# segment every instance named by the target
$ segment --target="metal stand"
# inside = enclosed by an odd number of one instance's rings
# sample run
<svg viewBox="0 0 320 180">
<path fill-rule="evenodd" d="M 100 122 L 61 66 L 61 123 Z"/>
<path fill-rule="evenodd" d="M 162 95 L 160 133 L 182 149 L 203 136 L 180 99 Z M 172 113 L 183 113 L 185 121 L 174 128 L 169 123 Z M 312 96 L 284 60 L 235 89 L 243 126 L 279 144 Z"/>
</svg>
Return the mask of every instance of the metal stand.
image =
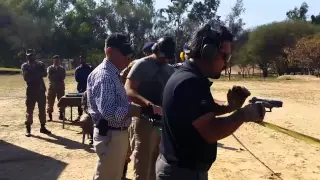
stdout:
<svg viewBox="0 0 320 180">
<path fill-rule="evenodd" d="M 65 124 L 65 120 L 66 120 L 65 116 L 65 112 L 64 114 L 62 126 L 64 130 Z M 70 106 L 70 115 L 71 113 L 70 118 L 71 123 L 72 121 L 72 114 L 73 116 L 72 110 L 72 106 Z"/>
<path fill-rule="evenodd" d="M 70 120 L 72 123 L 72 109 L 73 109 L 71 105 L 70 109 L 71 113 Z"/>
</svg>

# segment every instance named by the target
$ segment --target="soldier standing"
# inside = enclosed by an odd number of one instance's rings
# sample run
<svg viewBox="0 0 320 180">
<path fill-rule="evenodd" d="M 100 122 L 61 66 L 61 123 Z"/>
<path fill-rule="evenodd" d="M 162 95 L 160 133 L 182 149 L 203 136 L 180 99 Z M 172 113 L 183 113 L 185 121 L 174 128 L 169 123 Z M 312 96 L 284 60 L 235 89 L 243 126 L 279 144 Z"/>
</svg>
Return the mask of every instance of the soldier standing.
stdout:
<svg viewBox="0 0 320 180">
<path fill-rule="evenodd" d="M 26 57 L 28 61 L 21 66 L 22 73 L 27 85 L 26 94 L 26 108 L 27 106 L 26 115 L 26 119 L 25 123 L 26 127 L 26 136 L 29 137 L 31 136 L 31 126 L 33 122 L 33 113 L 36 101 L 37 102 L 39 111 L 39 119 L 41 124 L 40 133 L 51 134 L 50 130 L 47 130 L 45 126 L 46 122 L 46 115 L 45 110 L 46 102 L 46 98 L 45 94 L 46 90 L 45 84 L 43 78 L 47 76 L 47 73 L 44 65 L 41 61 L 37 62 L 35 60 L 35 53 L 33 49 L 28 49 L 26 53 Z"/>
<path fill-rule="evenodd" d="M 65 85 L 64 81 L 66 76 L 66 72 L 64 68 L 60 65 L 60 59 L 59 55 L 55 55 L 54 57 L 53 55 L 53 65 L 49 66 L 47 70 L 49 81 L 50 86 L 49 84 L 48 94 L 47 98 L 48 102 L 47 112 L 50 120 L 48 121 L 52 121 L 52 115 L 54 107 L 55 100 L 56 96 L 59 102 L 60 98 L 64 96 L 65 92 Z M 63 120 L 64 116 L 64 108 L 60 106 L 59 111 L 60 114 L 58 119 Z"/>
<path fill-rule="evenodd" d="M 83 93 L 86 91 L 87 85 L 87 80 L 90 73 L 92 72 L 93 68 L 89 65 L 86 62 L 84 57 L 81 56 L 79 57 L 81 65 L 77 67 L 75 73 L 75 80 L 76 80 L 78 84 L 77 85 L 77 89 L 78 93 Z M 78 118 L 74 121 L 79 121 L 81 116 L 83 113 L 82 107 L 80 105 L 78 108 Z"/>
</svg>

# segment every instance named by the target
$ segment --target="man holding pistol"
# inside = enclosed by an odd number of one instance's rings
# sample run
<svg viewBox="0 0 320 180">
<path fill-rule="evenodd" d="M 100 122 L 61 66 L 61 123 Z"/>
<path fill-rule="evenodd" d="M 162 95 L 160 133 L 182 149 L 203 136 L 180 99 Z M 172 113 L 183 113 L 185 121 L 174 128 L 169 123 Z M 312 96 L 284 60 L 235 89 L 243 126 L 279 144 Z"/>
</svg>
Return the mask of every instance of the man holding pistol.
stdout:
<svg viewBox="0 0 320 180">
<path fill-rule="evenodd" d="M 259 122 L 264 119 L 265 111 L 261 104 L 250 104 L 241 108 L 247 97 L 250 96 L 250 92 L 244 87 L 234 87 L 227 93 L 228 105 L 219 105 L 215 103 L 210 90 L 212 84 L 207 78 L 218 79 L 225 68 L 231 56 L 231 43 L 233 39 L 233 35 L 229 32 L 227 28 L 222 26 L 217 30 L 212 29 L 210 25 L 206 25 L 198 31 L 197 31 L 191 42 L 191 48 L 190 59 L 185 62 L 169 79 L 164 89 L 163 98 L 163 123 L 164 125 L 161 138 L 160 153 L 156 167 L 157 180 L 175 180 L 179 179 L 190 180 L 208 180 L 208 171 L 216 158 L 218 141 L 230 135 L 234 132 L 245 122 Z M 217 116 L 225 114 L 235 112 L 229 116 L 221 117 Z"/>
<path fill-rule="evenodd" d="M 57 98 L 59 102 L 60 98 L 64 96 L 65 92 L 65 85 L 64 81 L 66 76 L 66 72 L 64 68 L 60 65 L 60 59 L 59 55 L 55 55 L 54 57 L 53 55 L 53 65 L 49 66 L 47 69 L 48 76 L 49 82 L 49 86 L 47 98 L 48 102 L 47 112 L 49 117 L 49 121 L 52 121 L 52 115 L 54 108 L 54 103 L 57 96 Z M 63 120 L 64 116 L 64 108 L 60 106 L 59 111 L 60 114 L 58 119 Z"/>
</svg>

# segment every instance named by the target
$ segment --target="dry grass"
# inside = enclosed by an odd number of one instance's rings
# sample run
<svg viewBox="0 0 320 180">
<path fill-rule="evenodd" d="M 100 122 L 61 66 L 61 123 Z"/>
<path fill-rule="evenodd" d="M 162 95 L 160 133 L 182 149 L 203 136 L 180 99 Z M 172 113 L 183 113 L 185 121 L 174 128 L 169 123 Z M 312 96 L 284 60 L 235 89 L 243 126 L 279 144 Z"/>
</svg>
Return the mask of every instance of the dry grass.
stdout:
<svg viewBox="0 0 320 180">
<path fill-rule="evenodd" d="M 48 123 L 48 127 L 55 135 L 49 137 L 39 133 L 39 124 L 36 110 L 34 114 L 34 122 L 32 131 L 34 135 L 31 139 L 24 136 L 25 102 L 25 85 L 21 76 L 17 75 L 10 76 L 0 76 L 0 140 L 0 179 L 25 180 L 53 180 L 57 179 L 61 180 L 92 179 L 93 170 L 95 166 L 96 156 L 87 146 L 81 144 L 80 126 L 68 125 L 63 130 L 59 121 Z M 313 81 L 295 81 L 269 80 L 259 81 L 251 80 L 249 81 L 216 81 L 213 85 L 213 94 L 216 99 L 226 100 L 226 91 L 234 85 L 241 85 L 246 87 L 252 92 L 252 96 L 280 99 L 284 102 L 284 107 L 266 115 L 266 121 L 315 137 L 320 139 L 320 124 L 318 112 L 320 108 L 320 83 Z M 287 136 L 254 124 L 249 123 L 242 126 L 235 134 L 256 156 L 276 173 L 281 173 L 282 179 L 313 180 L 320 179 L 320 148 L 315 147 Z M 223 179 L 238 180 L 277 179 L 272 173 L 242 147 L 232 136 L 220 141 L 217 160 L 209 172 L 210 180 L 219 180 Z M 76 86 L 73 77 L 68 77 L 66 81 L 66 92 L 75 92 Z M 132 172 L 130 165 L 128 177 L 131 178 Z M 53 118 L 58 119 L 57 108 Z"/>
</svg>

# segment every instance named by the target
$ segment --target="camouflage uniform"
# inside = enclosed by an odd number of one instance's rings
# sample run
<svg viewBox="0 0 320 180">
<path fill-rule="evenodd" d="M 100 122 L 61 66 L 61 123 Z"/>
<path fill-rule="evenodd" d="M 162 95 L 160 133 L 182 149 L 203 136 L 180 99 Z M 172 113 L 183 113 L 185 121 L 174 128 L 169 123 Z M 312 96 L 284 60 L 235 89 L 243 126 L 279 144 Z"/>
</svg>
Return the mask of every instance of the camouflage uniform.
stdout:
<svg viewBox="0 0 320 180">
<path fill-rule="evenodd" d="M 50 65 L 47 70 L 49 81 L 49 86 L 47 99 L 48 101 L 47 113 L 49 114 L 49 117 L 54 110 L 55 97 L 56 98 L 57 97 L 58 101 L 65 93 L 65 85 L 64 81 L 66 76 L 66 72 L 64 68 L 62 66 L 58 66 Z M 59 108 L 60 116 L 64 113 L 64 108 L 62 107 Z"/>
<path fill-rule="evenodd" d="M 26 108 L 27 106 L 26 115 L 26 119 L 25 124 L 28 128 L 29 127 L 33 124 L 33 113 L 35 105 L 36 101 L 37 102 L 39 110 L 39 119 L 42 126 L 43 127 L 45 126 L 46 120 L 45 105 L 46 107 L 46 98 L 45 94 L 46 90 L 45 84 L 43 78 L 47 76 L 47 73 L 44 64 L 41 62 L 31 62 L 33 63 L 26 62 L 21 66 L 23 77 L 27 84 L 26 97 Z"/>
</svg>

